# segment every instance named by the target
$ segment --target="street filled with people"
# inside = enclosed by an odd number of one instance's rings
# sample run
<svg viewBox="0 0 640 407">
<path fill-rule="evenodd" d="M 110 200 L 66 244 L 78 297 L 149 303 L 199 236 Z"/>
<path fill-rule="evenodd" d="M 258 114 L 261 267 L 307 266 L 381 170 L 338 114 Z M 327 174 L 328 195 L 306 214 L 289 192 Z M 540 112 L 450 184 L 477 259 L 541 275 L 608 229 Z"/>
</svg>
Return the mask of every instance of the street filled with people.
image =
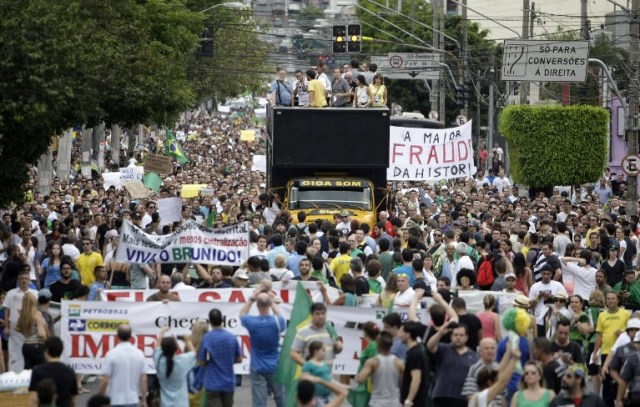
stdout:
<svg viewBox="0 0 640 407">
<path fill-rule="evenodd" d="M 73 406 L 78 395 L 86 391 L 83 375 L 69 365 L 60 332 L 59 303 L 66 301 L 106 301 L 107 291 L 155 290 L 146 300 L 164 303 L 184 301 L 179 293 L 188 290 L 252 289 L 238 316 L 251 341 L 247 350 L 228 329 L 226 317 L 215 304 L 205 304 L 207 317 L 190 324 L 190 334 L 174 336 L 168 327 L 159 330 L 152 359 L 155 373 L 149 375 L 146 354 L 131 342 L 137 327 L 125 323 L 112 327 L 118 343 L 103 358 L 99 387 L 88 405 L 232 406 L 238 380 L 234 367 L 250 354 L 249 377 L 253 406 L 292 405 L 338 406 L 347 401 L 355 406 L 640 406 L 640 241 L 639 216 L 626 213 L 626 177 L 606 171 L 594 184 L 555 188 L 532 195 L 505 175 L 505 154 L 501 146 L 477 147 L 477 173 L 470 179 L 386 182 L 386 195 L 372 224 L 359 222 L 347 208 L 311 223 L 303 210 L 293 213 L 282 205 L 282 195 L 267 188 L 265 169 L 255 168 L 254 157 L 266 154 L 265 123 L 250 104 L 230 111 L 199 109 L 170 129 L 146 132 L 145 144 L 133 151 L 121 148 L 122 167 L 142 165 L 147 154 L 163 154 L 168 131 L 174 133 L 188 162 L 173 161 L 173 172 L 162 177 L 162 185 L 146 198 L 133 197 L 125 187 L 107 184 L 99 171 L 88 178 L 81 173 L 81 133 L 74 139 L 70 179 L 53 178 L 49 193 L 37 192 L 38 168 L 32 167 L 25 203 L 3 210 L 0 226 L 2 325 L 1 372 L 31 370 L 29 390 L 32 405 Z M 248 222 L 250 246 L 246 260 L 238 267 L 205 263 L 125 262 L 116 256 L 123 224 L 128 221 L 148 235 L 169 235 L 189 220 L 212 229 Z M 285 72 L 272 84 L 269 99 L 275 105 L 352 107 L 385 106 L 387 97 L 381 76 L 370 71 L 358 73 L 351 89 L 352 68 L 325 72 L 326 66 L 317 64 L 328 85 L 318 85 L 314 69 L 296 72 L 297 82 L 288 87 L 278 85 Z M 356 326 L 364 342 L 355 374 L 337 374 L 333 362 L 346 345 L 331 324 L 337 306 L 382 309 L 384 316 Z M 313 282 L 319 294 L 305 310 L 307 318 L 286 348 L 282 339 L 290 329 L 273 285 L 299 282 Z M 182 198 L 178 222 L 165 222 L 157 209 L 159 199 Z M 301 367 L 294 381 L 283 382 L 277 376 L 285 359 Z M 243 137 L 246 130 L 256 130 L 253 138 Z M 318 98 L 317 89 L 333 89 Z M 114 152 L 107 150 L 105 162 L 109 163 Z"/>
</svg>

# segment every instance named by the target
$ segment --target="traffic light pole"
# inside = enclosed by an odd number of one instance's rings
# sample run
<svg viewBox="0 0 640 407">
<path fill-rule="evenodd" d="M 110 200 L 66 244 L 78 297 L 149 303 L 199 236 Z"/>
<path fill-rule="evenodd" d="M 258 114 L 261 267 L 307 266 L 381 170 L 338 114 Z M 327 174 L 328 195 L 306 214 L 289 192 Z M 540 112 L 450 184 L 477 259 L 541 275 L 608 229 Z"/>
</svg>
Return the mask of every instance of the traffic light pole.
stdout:
<svg viewBox="0 0 640 407">
<path fill-rule="evenodd" d="M 461 53 L 460 58 L 459 71 L 460 81 L 461 85 L 466 83 L 466 69 L 468 65 L 467 51 L 468 45 L 467 13 L 467 0 L 462 0 L 462 9 L 461 13 L 462 27 L 463 33 L 462 42 L 460 50 Z M 468 113 L 469 102 L 467 97 L 465 97 L 463 107 L 459 113 L 467 117 Z"/>
</svg>

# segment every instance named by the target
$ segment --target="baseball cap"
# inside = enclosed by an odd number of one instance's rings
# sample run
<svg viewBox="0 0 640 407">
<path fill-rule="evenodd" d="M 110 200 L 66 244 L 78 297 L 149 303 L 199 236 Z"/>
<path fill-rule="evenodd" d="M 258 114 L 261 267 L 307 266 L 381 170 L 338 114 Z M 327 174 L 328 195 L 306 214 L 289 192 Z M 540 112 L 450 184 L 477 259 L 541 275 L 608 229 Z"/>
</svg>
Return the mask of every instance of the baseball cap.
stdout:
<svg viewBox="0 0 640 407">
<path fill-rule="evenodd" d="M 507 272 L 509 273 L 506 273 L 504 277 L 505 279 L 509 278 L 513 278 L 516 279 L 516 277 L 515 273 L 511 272 Z"/>
<path fill-rule="evenodd" d="M 339 213 L 340 218 L 341 217 L 346 217 L 350 216 L 350 215 L 349 211 L 345 210 L 344 210 Z"/>
<path fill-rule="evenodd" d="M 52 295 L 51 291 L 47 288 L 43 288 L 38 291 L 38 300 L 42 300 L 46 299 L 47 300 L 51 299 Z"/>
</svg>

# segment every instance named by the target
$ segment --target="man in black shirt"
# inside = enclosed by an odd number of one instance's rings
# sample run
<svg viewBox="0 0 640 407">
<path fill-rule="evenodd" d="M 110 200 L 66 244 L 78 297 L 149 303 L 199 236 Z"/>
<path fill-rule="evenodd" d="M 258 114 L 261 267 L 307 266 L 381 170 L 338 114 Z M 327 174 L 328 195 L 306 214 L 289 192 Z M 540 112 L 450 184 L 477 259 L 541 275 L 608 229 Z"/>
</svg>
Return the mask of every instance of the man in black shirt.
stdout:
<svg viewBox="0 0 640 407">
<path fill-rule="evenodd" d="M 567 354 L 571 356 L 572 363 L 585 364 L 583 353 L 581 347 L 576 343 L 569 340 L 570 328 L 570 322 L 566 320 L 561 320 L 557 322 L 555 334 L 556 338 L 551 347 L 552 353 L 562 353 L 555 356 L 559 357 L 563 356 L 562 354 Z"/>
<path fill-rule="evenodd" d="M 417 342 L 417 338 L 423 333 L 423 327 L 419 322 L 411 321 L 403 322 L 399 335 L 408 348 L 403 375 L 401 390 L 401 401 L 405 407 L 419 406 L 423 406 L 427 405 L 428 399 L 428 390 L 426 377 L 427 369 L 427 359 L 424 347 Z M 418 387 L 412 384 L 418 382 Z"/>
<path fill-rule="evenodd" d="M 459 322 L 465 324 L 468 328 L 468 338 L 467 345 L 471 350 L 475 351 L 479 345 L 480 335 L 482 328 L 482 324 L 480 320 L 476 315 L 468 313 L 466 307 L 466 303 L 464 299 L 459 297 L 457 297 L 452 300 L 451 305 L 458 316 Z"/>
<path fill-rule="evenodd" d="M 29 389 L 30 405 L 38 405 L 38 398 L 36 390 L 39 382 L 44 379 L 52 379 L 55 383 L 57 394 L 56 405 L 60 407 L 69 407 L 75 404 L 75 399 L 78 392 L 77 384 L 74 370 L 59 360 L 63 350 L 63 345 L 62 341 L 59 337 L 53 336 L 44 341 L 44 349 L 46 362 L 35 367 L 32 371 Z"/>
<path fill-rule="evenodd" d="M 542 364 L 543 372 L 546 388 L 553 390 L 557 394 L 560 392 L 561 388 L 563 374 L 566 369 L 566 365 L 561 366 L 553 357 L 553 354 L 551 348 L 551 344 L 547 338 L 543 337 L 536 337 L 533 342 L 533 357 Z"/>
<path fill-rule="evenodd" d="M 49 288 L 52 294 L 51 301 L 55 302 L 59 302 L 63 299 L 71 299 L 74 294 L 81 284 L 80 280 L 72 280 L 71 277 L 73 266 L 70 261 L 62 261 L 60 265 L 60 272 L 61 276 L 59 280 L 53 283 Z"/>
</svg>

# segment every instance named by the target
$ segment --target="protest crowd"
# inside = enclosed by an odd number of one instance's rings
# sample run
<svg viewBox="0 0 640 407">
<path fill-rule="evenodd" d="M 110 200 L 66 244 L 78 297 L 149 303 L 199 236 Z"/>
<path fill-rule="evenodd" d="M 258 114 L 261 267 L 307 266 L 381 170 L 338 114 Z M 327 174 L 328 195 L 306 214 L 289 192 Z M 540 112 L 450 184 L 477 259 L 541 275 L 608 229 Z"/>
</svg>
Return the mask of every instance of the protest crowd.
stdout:
<svg viewBox="0 0 640 407">
<path fill-rule="evenodd" d="M 146 154 L 164 152 L 164 140 L 180 143 L 171 174 L 163 175 L 161 185 L 147 198 L 132 197 L 125 187 L 106 186 L 101 174 L 84 178 L 79 170 L 80 139 L 74 141 L 71 179 L 54 178 L 49 194 L 36 193 L 37 169 L 33 167 L 26 204 L 4 211 L 0 225 L 2 324 L 1 371 L 31 369 L 31 405 L 73 406 L 76 395 L 83 392 L 83 377 L 66 364 L 51 304 L 66 300 L 105 301 L 107 291 L 156 290 L 146 301 L 180 302 L 179 292 L 196 289 L 218 290 L 247 287 L 252 290 L 240 312 L 240 321 L 251 337 L 250 375 L 253 404 L 337 406 L 347 399 L 353 406 L 640 406 L 640 305 L 638 215 L 625 213 L 626 182 L 621 175 L 607 172 L 595 183 L 530 196 L 507 179 L 502 166 L 489 166 L 486 153 L 474 178 L 432 182 L 389 182 L 376 225 L 360 224 L 347 210 L 315 223 L 306 223 L 304 213 L 293 219 L 276 194 L 266 190 L 265 172 L 252 168 L 254 156 L 264 154 L 264 136 L 246 139 L 241 131 L 264 127 L 250 106 L 235 112 L 199 111 L 170 130 L 149 134 L 144 146 L 127 165 L 143 164 Z M 191 324 L 191 334 L 177 337 L 166 328 L 159 331 L 153 359 L 156 373 L 149 376 L 143 352 L 129 343 L 136 326 L 117 326 L 118 343 L 103 359 L 100 389 L 89 405 L 148 405 L 177 406 L 231 406 L 237 382 L 233 367 L 246 357 L 235 336 L 226 330 L 224 314 L 212 304 L 207 318 Z M 116 258 L 122 224 L 128 221 L 148 235 L 168 235 L 189 220 L 213 229 L 248 222 L 250 242 L 249 258 L 239 267 L 201 263 L 123 262 Z M 385 317 L 357 325 L 364 342 L 356 375 L 334 374 L 332 363 L 346 345 L 331 325 L 336 307 L 383 309 Z M 307 318 L 299 328 L 283 319 L 282 302 L 271 286 L 311 281 L 320 295 L 303 310 Z M 158 211 L 160 200 L 181 197 L 178 222 L 166 223 Z M 276 380 L 283 360 L 302 367 L 294 382 Z M 493 149 L 497 161 L 504 160 L 502 149 Z M 290 343 L 280 339 L 293 328 Z"/>
</svg>

